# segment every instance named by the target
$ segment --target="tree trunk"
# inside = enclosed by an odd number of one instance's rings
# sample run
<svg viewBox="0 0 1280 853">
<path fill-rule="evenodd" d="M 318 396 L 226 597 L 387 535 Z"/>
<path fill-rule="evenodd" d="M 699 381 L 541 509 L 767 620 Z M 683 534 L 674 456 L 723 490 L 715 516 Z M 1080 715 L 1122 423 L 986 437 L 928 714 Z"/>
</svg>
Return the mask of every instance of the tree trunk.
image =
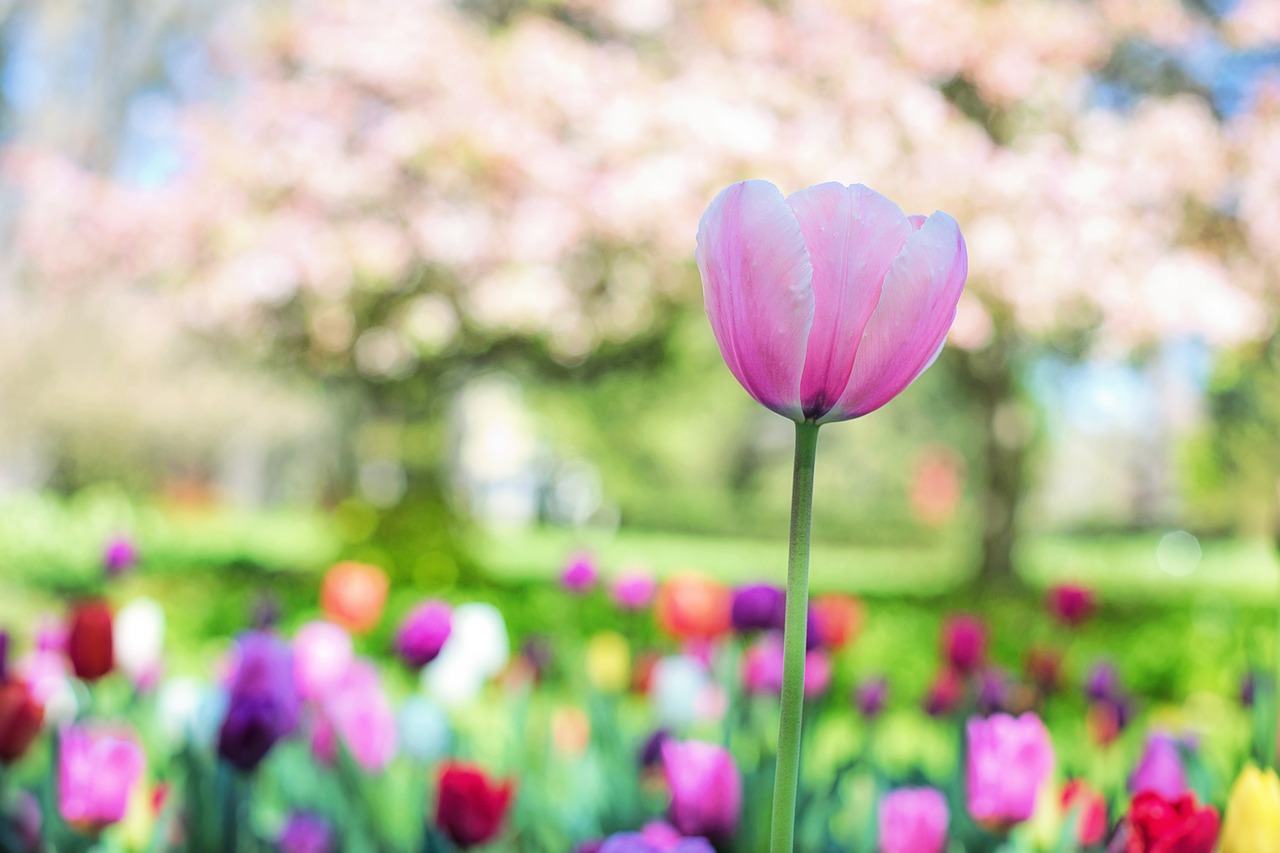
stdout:
<svg viewBox="0 0 1280 853">
<path fill-rule="evenodd" d="M 1032 433 L 1030 416 L 1019 396 L 1013 365 L 1015 341 L 1011 333 L 999 329 L 988 346 L 978 351 L 959 351 L 959 376 L 967 394 L 974 404 L 982 429 L 980 484 L 981 532 L 981 557 L 975 582 L 984 586 L 1007 586 L 1020 583 L 1013 564 L 1019 529 L 1019 510 L 1026 492 L 1026 462 Z"/>
</svg>

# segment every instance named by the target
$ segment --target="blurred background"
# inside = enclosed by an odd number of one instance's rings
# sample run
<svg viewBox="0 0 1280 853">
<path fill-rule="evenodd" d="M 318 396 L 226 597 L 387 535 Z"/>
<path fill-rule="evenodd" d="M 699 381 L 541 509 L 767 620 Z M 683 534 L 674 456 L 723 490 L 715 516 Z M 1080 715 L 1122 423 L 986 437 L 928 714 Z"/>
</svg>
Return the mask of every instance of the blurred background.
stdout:
<svg viewBox="0 0 1280 853">
<path fill-rule="evenodd" d="M 946 210 L 959 218 L 970 246 L 971 276 L 947 352 L 913 390 L 873 418 L 824 431 L 817 499 L 815 585 L 861 591 L 916 594 L 1077 578 L 1122 598 L 1271 595 L 1275 588 L 1280 411 L 1275 313 L 1280 241 L 1280 9 L 1265 0 L 1031 0 L 687 2 L 680 0 L 81 2 L 10 0 L 0 10 L 0 234 L 0 556 L 6 617 L 94 575 L 111 534 L 134 536 L 154 577 L 209 586 L 299 583 L 341 555 L 371 561 L 419 588 L 535 580 L 556 574 L 568 549 L 586 544 L 608 559 L 780 578 L 789 498 L 790 425 L 753 405 L 721 363 L 705 320 L 692 247 L 700 211 L 725 183 L 763 176 L 789 191 L 821 181 L 866 182 L 912 211 Z"/>
</svg>

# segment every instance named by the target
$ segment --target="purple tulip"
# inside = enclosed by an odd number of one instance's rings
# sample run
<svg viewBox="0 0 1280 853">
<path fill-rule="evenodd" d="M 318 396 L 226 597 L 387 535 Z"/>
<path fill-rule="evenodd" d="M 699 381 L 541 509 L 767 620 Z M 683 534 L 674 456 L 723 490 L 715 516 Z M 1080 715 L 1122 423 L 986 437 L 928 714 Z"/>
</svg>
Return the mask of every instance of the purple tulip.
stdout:
<svg viewBox="0 0 1280 853">
<path fill-rule="evenodd" d="M 987 715 L 1007 710 L 1006 703 L 1009 690 L 1009 678 L 1006 672 L 997 668 L 987 668 L 980 673 L 978 680 L 977 707 L 980 714 Z"/>
<path fill-rule="evenodd" d="M 585 552 L 573 556 L 561 574 L 561 583 L 564 588 L 575 594 L 584 594 L 591 591 L 596 585 L 599 574 L 593 557 Z"/>
<path fill-rule="evenodd" d="M 408 666 L 419 670 L 435 659 L 439 654 L 450 634 L 451 628 L 451 611 L 448 605 L 440 601 L 430 600 L 417 605 L 403 620 L 397 632 L 395 644 L 397 653 Z"/>
<path fill-rule="evenodd" d="M 329 822 L 318 815 L 302 812 L 296 812 L 289 817 L 277 840 L 277 848 L 283 853 L 330 853 L 334 848 L 334 834 Z"/>
<path fill-rule="evenodd" d="M 1018 717 L 998 713 L 986 719 L 972 717 L 967 724 L 968 763 L 967 772 L 967 796 L 969 812 L 979 822 L 1004 827 L 1027 820 L 1032 816 L 1038 796 L 1053 769 L 1054 754 L 1047 730 L 1035 713 L 1026 713 Z"/>
<path fill-rule="evenodd" d="M 611 586 L 610 591 L 612 599 L 620 609 L 628 611 L 638 611 L 648 607 L 657 591 L 657 584 L 653 576 L 639 569 L 631 569 L 618 576 Z"/>
<path fill-rule="evenodd" d="M 950 810 L 942 793 L 930 787 L 897 789 L 887 794 L 880 801 L 878 811 L 879 835 L 879 849 L 884 853 L 942 853 L 946 844 Z"/>
<path fill-rule="evenodd" d="M 740 587 L 734 591 L 731 610 L 731 618 L 734 628 L 741 633 L 770 630 L 783 630 L 785 615 L 785 592 L 776 586 L 765 584 L 757 584 Z"/>
<path fill-rule="evenodd" d="M 887 679 L 883 677 L 877 677 L 866 681 L 857 686 L 854 697 L 854 703 L 863 717 L 868 720 L 875 720 L 883 710 L 887 702 L 889 686 Z"/>
<path fill-rule="evenodd" d="M 945 213 L 908 217 L 893 202 L 864 186 L 829 183 L 807 188 L 785 198 L 773 184 L 758 180 L 734 184 L 716 196 L 699 224 L 696 254 L 708 317 L 726 365 L 748 393 L 764 406 L 792 420 L 825 423 L 860 417 L 881 407 L 907 387 L 937 357 L 952 321 L 967 272 L 967 253 L 957 223 Z"/>
<path fill-rule="evenodd" d="M 671 740 L 671 736 L 666 730 L 658 729 L 649 736 L 642 745 L 637 757 L 639 766 L 644 769 L 648 769 L 658 766 L 662 760 L 662 751 L 664 744 Z"/>
<path fill-rule="evenodd" d="M 1129 779 L 1129 791 L 1135 795 L 1147 791 L 1155 792 L 1168 799 L 1175 799 L 1187 790 L 1187 780 L 1182 758 L 1177 741 L 1166 733 L 1156 732 L 1148 737 L 1144 752 Z"/>
<path fill-rule="evenodd" d="M 662 748 L 664 770 L 671 796 L 669 816 L 672 823 L 684 836 L 703 836 L 715 841 L 731 839 L 737 829 L 742 810 L 742 779 L 730 753 L 718 745 L 696 741 L 677 742 L 673 740 L 665 743 Z"/>
<path fill-rule="evenodd" d="M 103 565 L 107 575 L 113 577 L 120 576 L 135 566 L 138 558 L 138 551 L 134 543 L 128 538 L 124 536 L 117 536 L 110 539 L 103 550 Z"/>
<path fill-rule="evenodd" d="M 1097 702 L 1115 700 L 1120 694 L 1120 676 L 1114 665 L 1107 661 L 1098 661 L 1090 668 L 1086 676 L 1085 685 L 1086 697 L 1091 701 Z"/>
<path fill-rule="evenodd" d="M 226 714 L 219 732 L 218 753 L 234 766 L 246 772 L 256 768 L 276 742 L 294 731 L 298 725 L 301 709 L 301 700 L 294 681 L 294 662 L 289 646 L 273 635 L 262 632 L 248 632 L 239 639 L 234 663 L 228 683 L 228 701 Z"/>
<path fill-rule="evenodd" d="M 146 767 L 146 758 L 140 746 L 130 737 L 104 733 L 92 733 L 74 726 L 63 730 L 58 749 L 58 779 L 57 794 L 60 814 L 67 823 L 95 832 L 124 818 L 132 791 Z"/>
</svg>

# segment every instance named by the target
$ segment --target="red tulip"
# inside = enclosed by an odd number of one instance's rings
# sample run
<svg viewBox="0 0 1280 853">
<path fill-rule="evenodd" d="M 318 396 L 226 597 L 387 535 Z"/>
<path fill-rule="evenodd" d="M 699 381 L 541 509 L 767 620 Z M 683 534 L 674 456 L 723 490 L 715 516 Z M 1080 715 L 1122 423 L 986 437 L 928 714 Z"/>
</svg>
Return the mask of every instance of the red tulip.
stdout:
<svg viewBox="0 0 1280 853">
<path fill-rule="evenodd" d="M 67 638 L 67 654 L 76 676 L 86 681 L 93 681 L 111 672 L 114 663 L 112 611 L 104 601 L 89 601 L 77 605 L 73 611 Z"/>
<path fill-rule="evenodd" d="M 1083 623 L 1092 615 L 1095 605 L 1094 596 L 1091 590 L 1077 584 L 1061 584 L 1052 588 L 1049 593 L 1049 609 L 1056 619 L 1069 626 L 1076 627 Z"/>
<path fill-rule="evenodd" d="M 946 622 L 943 629 L 942 651 L 945 658 L 952 668 L 961 673 L 969 673 L 979 668 L 985 663 L 987 642 L 986 628 L 980 620 L 974 617 L 961 615 L 953 617 Z"/>
<path fill-rule="evenodd" d="M 35 700 L 27 684 L 19 680 L 0 681 L 0 764 L 9 764 L 21 758 L 40 731 L 44 715 L 43 708 Z"/>
<path fill-rule="evenodd" d="M 1062 803 L 1064 810 L 1075 813 L 1077 839 L 1081 845 L 1087 846 L 1102 844 L 1108 828 L 1106 802 L 1099 793 L 1080 780 L 1072 780 L 1065 785 L 1062 794 Z"/>
<path fill-rule="evenodd" d="M 1219 817 L 1217 810 L 1211 806 L 1198 806 L 1193 794 L 1184 794 L 1173 799 L 1169 799 L 1149 790 L 1134 797 L 1126 823 L 1127 834 L 1124 853 L 1212 853 L 1218 837 Z"/>
<path fill-rule="evenodd" d="M 512 781 L 495 782 L 490 780 L 480 768 L 459 763 L 447 763 L 441 767 L 438 782 L 436 824 L 458 847 L 467 848 L 482 844 L 497 837 L 514 792 Z"/>
</svg>

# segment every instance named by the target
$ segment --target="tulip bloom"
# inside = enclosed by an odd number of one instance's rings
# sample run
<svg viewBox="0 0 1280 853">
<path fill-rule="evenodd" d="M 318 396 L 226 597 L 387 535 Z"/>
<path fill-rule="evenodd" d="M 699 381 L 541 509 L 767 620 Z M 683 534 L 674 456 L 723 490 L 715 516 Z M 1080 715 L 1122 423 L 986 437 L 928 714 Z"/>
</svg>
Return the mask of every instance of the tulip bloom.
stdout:
<svg viewBox="0 0 1280 853">
<path fill-rule="evenodd" d="M 625 638 L 616 632 L 604 631 L 592 636 L 586 645 L 585 654 L 585 670 L 591 684 L 597 689 L 606 693 L 622 693 L 631 682 L 631 649 Z"/>
<path fill-rule="evenodd" d="M 263 760 L 275 743 L 296 729 L 299 719 L 302 703 L 294 681 L 294 665 L 289 647 L 271 634 L 251 632 L 239 639 L 236 651 L 237 656 L 228 686 L 228 705 L 219 731 L 218 754 L 243 772 L 251 771 Z"/>
<path fill-rule="evenodd" d="M 773 629 L 782 630 L 784 625 L 785 607 L 785 592 L 777 586 L 766 584 L 753 584 L 737 588 L 733 592 L 731 611 L 731 619 L 734 629 L 741 633 L 746 633 Z"/>
<path fill-rule="evenodd" d="M 1280 780 L 1273 769 L 1260 770 L 1249 764 L 1244 769 L 1232 787 L 1226 810 L 1225 822 L 1222 828 L 1221 853 L 1249 853 L 1266 850 L 1280 839 Z"/>
<path fill-rule="evenodd" d="M 901 788 L 885 795 L 878 806 L 879 850 L 883 853 L 942 853 L 946 844 L 949 819 L 949 810 L 944 796 L 936 788 Z"/>
<path fill-rule="evenodd" d="M 983 623 L 973 616 L 954 616 L 944 624 L 942 638 L 942 653 L 951 667 L 961 673 L 969 673 L 981 667 L 986 661 L 987 636 L 986 629 Z"/>
<path fill-rule="evenodd" d="M 162 666 L 165 625 L 165 615 L 161 605 L 149 598 L 138 598 L 123 607 L 115 618 L 113 631 L 114 653 L 117 665 L 138 688 L 153 686 L 159 677 Z"/>
<path fill-rule="evenodd" d="M 701 576 L 688 574 L 670 578 L 660 587 L 655 608 L 655 616 L 660 627 L 671 636 L 683 640 L 706 640 L 718 638 L 729 630 L 731 621 L 732 595 L 727 588 L 715 581 Z"/>
<path fill-rule="evenodd" d="M 277 840 L 276 845 L 280 853 L 330 853 L 335 847 L 333 830 L 328 821 L 318 815 L 301 812 L 290 815 Z"/>
<path fill-rule="evenodd" d="M 663 765 L 667 782 L 671 792 L 670 821 L 685 836 L 704 836 L 714 841 L 730 840 L 738 828 L 742 806 L 742 780 L 737 767 L 728 751 L 717 745 L 696 741 L 678 742 L 669 739 L 662 746 Z"/>
<path fill-rule="evenodd" d="M 877 718 L 883 710 L 887 702 L 889 690 L 889 684 L 887 679 L 883 677 L 876 677 L 859 684 L 854 691 L 854 704 L 862 716 L 869 721 Z"/>
<path fill-rule="evenodd" d="M 600 576 L 594 558 L 589 554 L 581 553 L 573 556 L 564 569 L 560 577 L 561 585 L 567 590 L 575 594 L 584 594 L 591 591 L 595 586 Z"/>
<path fill-rule="evenodd" d="M 365 660 L 356 660 L 333 686 L 321 702 L 324 717 L 340 737 L 357 764 L 368 772 L 380 772 L 390 763 L 398 748 L 398 727 L 395 713 L 373 665 Z"/>
<path fill-rule="evenodd" d="M 998 713 L 986 719 L 972 717 L 967 724 L 968 759 L 967 776 L 967 800 L 970 813 L 979 822 L 997 828 L 1004 828 L 1029 819 L 1034 812 L 1037 799 L 1053 768 L 1054 754 L 1047 730 L 1036 714 L 1026 713 L 1018 717 Z"/>
<path fill-rule="evenodd" d="M 142 750 L 131 738 L 107 734 L 93 734 L 81 728 L 69 727 L 63 731 L 59 746 L 58 805 L 63 819 L 73 826 L 93 833 L 124 818 L 132 791 L 143 773 L 146 763 Z"/>
<path fill-rule="evenodd" d="M 397 653 L 409 667 L 420 670 L 438 656 L 451 632 L 451 609 L 441 601 L 427 601 L 417 606 L 405 617 L 398 630 L 395 643 Z"/>
<path fill-rule="evenodd" d="M 329 618 L 353 633 L 362 634 L 372 629 L 381 618 L 388 591 L 389 583 L 385 572 L 375 566 L 354 562 L 341 562 L 330 569 L 323 580 L 321 594 L 322 609 Z"/>
<path fill-rule="evenodd" d="M 1075 815 L 1076 837 L 1080 845 L 1088 846 L 1101 844 L 1105 839 L 1108 827 L 1106 802 L 1102 795 L 1079 779 L 1068 782 L 1064 787 L 1062 793 L 1062 807 L 1067 813 Z"/>
<path fill-rule="evenodd" d="M 111 610 L 104 601 L 90 601 L 78 604 L 73 611 L 67 637 L 67 654 L 76 676 L 84 681 L 94 681 L 109 673 L 114 665 L 114 642 Z"/>
<path fill-rule="evenodd" d="M 932 717 L 941 717 L 949 715 L 957 710 L 963 698 L 964 685 L 960 675 L 950 668 L 940 671 L 929 688 L 924 701 L 924 711 Z"/>
<path fill-rule="evenodd" d="M 130 538 L 123 536 L 117 536 L 109 540 L 103 551 L 103 566 L 107 575 L 111 577 L 120 576 L 134 567 L 138 559 L 138 549 Z"/>
<path fill-rule="evenodd" d="M 344 674 L 354 660 L 353 642 L 346 630 L 331 623 L 316 620 L 299 627 L 293 638 L 292 651 L 295 684 L 303 699 L 321 699 Z"/>
<path fill-rule="evenodd" d="M 496 837 L 499 833 L 514 792 L 514 785 L 511 781 L 493 782 L 477 767 L 456 763 L 443 764 L 438 778 L 436 824 L 456 846 L 464 849 L 482 844 Z"/>
<path fill-rule="evenodd" d="M 1049 593 L 1048 602 L 1050 611 L 1057 620 L 1070 627 L 1077 627 L 1085 622 L 1092 615 L 1095 605 L 1094 596 L 1091 590 L 1077 584 L 1061 584 L 1052 588 Z"/>
<path fill-rule="evenodd" d="M 1147 791 L 1134 798 L 1122 834 L 1125 840 L 1124 853 L 1213 853 L 1218 836 L 1219 818 L 1217 810 L 1211 806 L 1200 807 L 1191 793 L 1174 798 L 1166 798 L 1153 791 Z M 1240 848 L 1254 850 L 1267 848 Z"/>
<path fill-rule="evenodd" d="M 651 575 L 638 569 L 631 569 L 616 577 L 610 588 L 611 598 L 620 609 L 630 611 L 638 611 L 647 607 L 652 600 L 657 589 L 657 584 Z"/>
<path fill-rule="evenodd" d="M 814 599 L 811 606 L 811 613 L 818 642 L 830 651 L 838 651 L 850 643 L 856 636 L 862 624 L 863 613 L 861 603 L 855 597 L 844 595 L 824 595 Z"/>
<path fill-rule="evenodd" d="M 0 681 L 0 765 L 7 765 L 21 758 L 40 732 L 44 719 L 44 708 L 37 702 L 27 684 L 19 680 Z"/>
<path fill-rule="evenodd" d="M 826 423 L 860 417 L 874 411 L 902 392 L 936 357 L 952 324 L 967 272 L 966 246 L 954 219 L 945 213 L 908 217 L 894 203 L 865 186 L 828 183 L 804 189 L 784 198 L 776 186 L 764 181 L 748 181 L 729 186 L 717 196 L 700 221 L 696 254 L 708 317 L 726 364 L 747 392 L 767 408 L 797 422 Z"/>
<path fill-rule="evenodd" d="M 1148 791 L 1159 793 L 1167 799 L 1174 799 L 1187 790 L 1187 782 L 1182 757 L 1175 739 L 1166 734 L 1157 732 L 1149 737 L 1143 754 L 1129 779 L 1129 790 L 1136 794 Z"/>
</svg>

